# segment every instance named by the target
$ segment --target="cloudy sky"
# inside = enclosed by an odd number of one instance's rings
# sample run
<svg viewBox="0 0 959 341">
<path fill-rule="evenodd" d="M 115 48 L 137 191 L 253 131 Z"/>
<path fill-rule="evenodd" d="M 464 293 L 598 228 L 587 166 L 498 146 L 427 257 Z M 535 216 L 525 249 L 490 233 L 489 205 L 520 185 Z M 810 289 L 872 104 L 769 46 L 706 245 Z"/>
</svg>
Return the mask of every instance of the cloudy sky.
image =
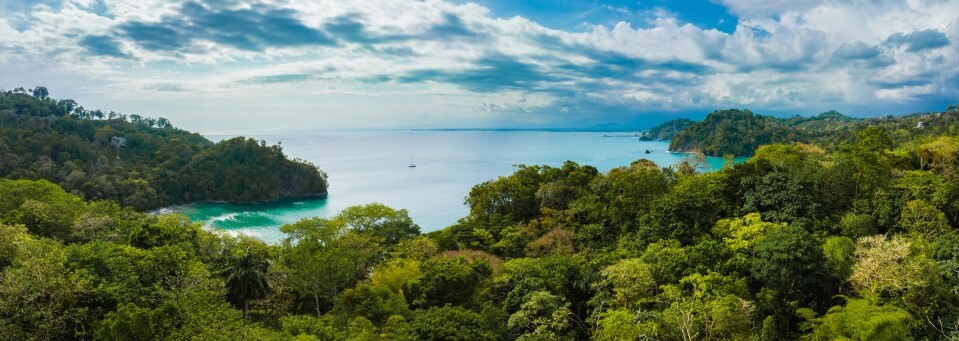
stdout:
<svg viewBox="0 0 959 341">
<path fill-rule="evenodd" d="M 291 0 L 3 0 L 0 9 L 0 88 L 46 86 L 56 98 L 74 98 L 86 107 L 167 118 L 179 127 L 208 132 L 253 132 L 334 128 L 485 127 L 643 127 L 673 116 L 701 116 L 716 108 L 746 108 L 768 114 L 813 114 L 832 109 L 859 116 L 939 110 L 959 101 L 959 0 L 658 0 L 644 1 L 566 0 L 483 0 L 471 1 L 356 0 L 313 1 Z"/>
</svg>

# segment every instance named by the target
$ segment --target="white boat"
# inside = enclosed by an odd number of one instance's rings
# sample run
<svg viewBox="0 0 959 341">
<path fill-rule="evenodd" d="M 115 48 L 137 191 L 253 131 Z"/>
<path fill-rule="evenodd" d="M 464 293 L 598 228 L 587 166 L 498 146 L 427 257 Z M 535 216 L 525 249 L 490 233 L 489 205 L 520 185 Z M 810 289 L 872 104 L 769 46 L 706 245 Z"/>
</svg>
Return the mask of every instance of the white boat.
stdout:
<svg viewBox="0 0 959 341">
<path fill-rule="evenodd" d="M 414 163 L 412 157 L 410 163 L 408 167 L 411 168 L 416 168 L 416 164 Z"/>
</svg>

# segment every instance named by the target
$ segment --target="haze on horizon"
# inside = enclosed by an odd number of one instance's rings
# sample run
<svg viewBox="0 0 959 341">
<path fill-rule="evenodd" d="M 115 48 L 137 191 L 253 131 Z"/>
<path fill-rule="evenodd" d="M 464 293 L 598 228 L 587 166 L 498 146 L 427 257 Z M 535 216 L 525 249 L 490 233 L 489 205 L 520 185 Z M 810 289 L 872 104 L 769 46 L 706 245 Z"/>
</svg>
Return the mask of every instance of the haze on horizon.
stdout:
<svg viewBox="0 0 959 341">
<path fill-rule="evenodd" d="M 718 108 L 745 108 L 769 114 L 814 114 L 832 109 L 858 116 L 940 110 L 959 101 L 959 0 L 849 1 L 830 0 L 564 1 L 535 0 L 425 1 L 369 0 L 356 1 L 230 0 L 7 0 L 0 7 L 0 88 L 46 86 L 56 98 L 73 98 L 87 108 L 169 118 L 175 125 L 189 130 L 263 132 L 330 128 L 643 127 L 673 116 L 699 116 Z"/>
</svg>

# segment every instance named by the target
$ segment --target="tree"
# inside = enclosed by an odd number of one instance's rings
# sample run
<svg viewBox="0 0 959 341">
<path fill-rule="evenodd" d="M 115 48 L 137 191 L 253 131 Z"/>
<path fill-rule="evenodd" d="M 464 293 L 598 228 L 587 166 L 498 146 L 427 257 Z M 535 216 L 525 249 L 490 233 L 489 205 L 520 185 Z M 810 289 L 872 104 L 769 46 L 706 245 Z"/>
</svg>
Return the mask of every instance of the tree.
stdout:
<svg viewBox="0 0 959 341">
<path fill-rule="evenodd" d="M 282 331 L 287 335 L 295 337 L 295 340 L 312 340 L 305 336 L 313 336 L 317 340 L 341 340 L 346 339 L 345 333 L 335 328 L 332 315 L 326 315 L 319 318 L 307 315 L 290 315 L 284 316 L 279 319 Z"/>
<path fill-rule="evenodd" d="M 914 321 L 913 317 L 905 310 L 891 305 L 879 305 L 867 300 L 855 299 L 849 299 L 845 306 L 832 307 L 826 315 L 813 321 L 814 327 L 811 334 L 805 335 L 802 339 L 809 340 L 835 340 L 839 339 L 858 340 L 902 340 L 911 339 L 910 331 Z"/>
<path fill-rule="evenodd" d="M 537 291 L 529 294 L 527 298 L 518 311 L 509 317 L 508 326 L 518 336 L 517 340 L 538 340 L 542 339 L 553 340 L 574 340 L 571 334 L 572 322 L 572 313 L 562 298 L 545 291 Z"/>
<path fill-rule="evenodd" d="M 854 239 L 867 236 L 875 235 L 877 231 L 875 218 L 868 214 L 863 214 L 849 213 L 843 216 L 839 224 L 842 235 Z"/>
<path fill-rule="evenodd" d="M 380 285 L 360 284 L 353 288 L 347 289 L 342 292 L 335 298 L 333 313 L 344 320 L 351 320 L 358 317 L 362 317 L 368 320 L 378 327 L 382 327 L 393 316 L 411 317 L 411 313 L 403 296 L 390 290 L 390 288 Z"/>
<path fill-rule="evenodd" d="M 697 273 L 682 279 L 678 285 L 663 285 L 660 299 L 669 305 L 662 311 L 660 322 L 665 334 L 684 340 L 704 339 L 711 340 L 749 339 L 751 331 L 749 327 L 755 312 L 755 304 L 740 297 L 748 293 L 745 280 L 723 275 L 715 272 L 710 272 L 704 275 Z"/>
<path fill-rule="evenodd" d="M 655 321 L 655 312 L 641 311 L 635 312 L 628 309 L 611 309 L 599 314 L 596 331 L 592 334 L 592 339 L 603 341 L 634 340 L 652 340 L 659 336 L 660 325 Z"/>
<path fill-rule="evenodd" d="M 751 253 L 755 244 L 770 233 L 784 229 L 787 225 L 784 223 L 773 223 L 764 221 L 759 213 L 750 213 L 741 218 L 725 219 L 719 220 L 713 229 L 713 233 L 723 237 L 723 241 L 728 245 L 731 250 L 735 251 Z"/>
<path fill-rule="evenodd" d="M 417 339 L 429 341 L 481 341 L 492 340 L 495 336 L 487 327 L 481 315 L 461 307 L 450 306 L 434 307 L 417 312 L 411 324 Z"/>
<path fill-rule="evenodd" d="M 372 285 L 384 286 L 396 293 L 406 297 L 409 285 L 420 278 L 423 275 L 419 267 L 421 261 L 401 258 L 396 258 L 380 263 L 374 268 L 371 280 Z"/>
<path fill-rule="evenodd" d="M 417 236 L 420 232 L 419 226 L 415 224 L 409 216 L 407 210 L 395 210 L 385 205 L 376 203 L 359 206 L 353 206 L 343 209 L 337 216 L 336 223 L 342 223 L 348 228 L 356 232 L 382 241 L 387 245 L 394 245 L 403 240 Z"/>
<path fill-rule="evenodd" d="M 639 160 L 631 163 L 629 167 L 621 167 L 610 170 L 605 177 L 598 177 L 589 184 L 593 192 L 597 193 L 596 204 L 592 207 L 583 208 L 584 214 L 598 214 L 600 218 L 593 222 L 612 227 L 615 231 L 620 233 L 634 230 L 638 218 L 650 210 L 652 201 L 661 197 L 669 191 L 669 182 L 665 173 L 649 160 Z"/>
<path fill-rule="evenodd" d="M 120 158 L 119 153 L 121 147 L 125 147 L 126 145 L 126 139 L 122 137 L 117 136 L 113 136 L 110 141 L 110 145 L 116 148 L 116 156 L 119 161 Z"/>
<path fill-rule="evenodd" d="M 850 279 L 854 287 L 861 296 L 874 303 L 880 303 L 884 297 L 891 295 L 901 295 L 903 291 L 913 286 L 922 286 L 926 282 L 921 261 L 910 257 L 910 242 L 902 237 L 896 237 L 888 241 L 884 235 L 873 236 L 860 238 L 856 246 L 856 255 L 859 260 L 853 267 Z"/>
<path fill-rule="evenodd" d="M 424 261 L 421 265 L 422 276 L 411 285 L 411 296 L 413 305 L 420 307 L 442 306 L 446 304 L 465 305 L 475 304 L 474 297 L 483 281 L 490 277 L 492 270 L 489 263 L 482 259 L 477 258 L 470 260 L 461 256 L 457 257 L 445 257 Z"/>
<path fill-rule="evenodd" d="M 852 268 L 856 262 L 855 253 L 855 243 L 851 238 L 839 236 L 827 237 L 823 244 L 823 248 L 826 259 L 826 265 L 829 269 L 829 273 L 835 277 L 840 282 L 845 282 L 852 272 Z"/>
<path fill-rule="evenodd" d="M 899 225 L 906 231 L 910 233 L 930 240 L 934 240 L 949 228 L 948 221 L 944 213 L 922 200 L 913 200 L 906 203 L 901 212 L 900 216 Z"/>
<path fill-rule="evenodd" d="M 843 146 L 843 152 L 838 155 L 836 167 L 848 176 L 851 181 L 855 184 L 853 196 L 857 198 L 866 197 L 879 188 L 890 179 L 889 173 L 892 168 L 888 150 L 892 147 L 892 143 L 887 133 L 881 128 L 871 126 L 858 133 L 856 143 L 847 144 Z"/>
<path fill-rule="evenodd" d="M 923 168 L 928 165 L 929 169 L 934 171 L 948 179 L 956 179 L 959 160 L 959 138 L 951 136 L 943 136 L 921 146 L 917 151 L 919 157 Z"/>
<path fill-rule="evenodd" d="M 751 273 L 753 278 L 765 287 L 775 292 L 781 303 L 797 300 L 800 306 L 814 305 L 828 298 L 827 292 L 832 286 L 825 270 L 826 259 L 820 244 L 813 236 L 803 229 L 795 226 L 791 226 L 784 229 L 772 232 L 756 244 L 754 248 L 754 256 L 751 262 Z"/>
<path fill-rule="evenodd" d="M 646 242 L 651 242 L 664 239 L 675 239 L 683 243 L 690 243 L 697 237 L 708 231 L 718 219 L 728 211 L 730 203 L 725 200 L 727 187 L 726 180 L 727 174 L 723 172 L 717 172 L 690 177 L 681 178 L 668 194 L 653 201 L 650 211 L 640 219 L 638 235 Z"/>
<path fill-rule="evenodd" d="M 745 201 L 742 211 L 751 212 L 758 212 L 762 213 L 763 218 L 769 221 L 788 223 L 814 221 L 823 216 L 824 210 L 817 195 L 814 184 L 806 183 L 797 177 L 785 172 L 772 172 L 760 177 L 743 179 L 743 186 L 746 190 L 742 194 Z"/>
<path fill-rule="evenodd" d="M 0 273 L 0 338 L 25 340 L 32 339 L 74 339 L 88 337 L 91 328 L 81 301 L 92 289 L 89 275 L 83 272 L 69 272 L 64 266 L 66 258 L 62 246 L 50 240 L 29 241 L 23 245 L 13 264 Z"/>
<path fill-rule="evenodd" d="M 358 235 L 347 232 L 342 224 L 336 224 L 324 218 L 305 218 L 296 223 L 282 226 L 280 230 L 288 235 L 283 241 L 283 260 L 292 273 L 291 279 L 295 287 L 312 297 L 317 317 L 322 315 L 320 299 L 331 300 L 342 290 L 351 286 L 359 280 L 368 275 L 371 261 L 378 251 L 373 248 L 369 240 Z"/>
<path fill-rule="evenodd" d="M 653 276 L 651 266 L 638 259 L 626 259 L 604 268 L 600 273 L 602 279 L 594 284 L 598 296 L 608 295 L 619 308 L 637 309 L 644 303 L 655 297 L 659 288 Z"/>
<path fill-rule="evenodd" d="M 248 249 L 243 257 L 236 260 L 232 266 L 226 269 L 226 284 L 228 292 L 228 298 L 236 307 L 242 307 L 244 314 L 244 318 L 248 318 L 249 314 L 249 300 L 264 298 L 270 290 L 266 275 L 270 264 L 266 260 L 255 257 L 252 252 Z"/>
<path fill-rule="evenodd" d="M 31 90 L 31 92 L 33 97 L 42 100 L 47 99 L 49 96 L 49 92 L 47 88 L 43 86 L 38 86 Z"/>
</svg>

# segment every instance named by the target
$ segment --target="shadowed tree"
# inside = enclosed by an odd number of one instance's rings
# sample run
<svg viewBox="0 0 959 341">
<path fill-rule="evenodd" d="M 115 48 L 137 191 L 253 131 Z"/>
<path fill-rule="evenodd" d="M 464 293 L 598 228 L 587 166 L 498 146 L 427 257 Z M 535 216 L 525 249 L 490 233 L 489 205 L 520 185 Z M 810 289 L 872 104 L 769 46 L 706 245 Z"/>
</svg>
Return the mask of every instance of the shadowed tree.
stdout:
<svg viewBox="0 0 959 341">
<path fill-rule="evenodd" d="M 242 307 L 244 314 L 244 318 L 248 318 L 249 312 L 249 301 L 253 299 L 257 299 L 265 297 L 269 290 L 269 287 L 266 274 L 269 266 L 267 261 L 255 257 L 249 249 L 242 258 L 237 259 L 233 266 L 226 269 L 227 276 L 226 280 L 226 284 L 228 291 L 228 298 L 235 306 Z"/>
</svg>

